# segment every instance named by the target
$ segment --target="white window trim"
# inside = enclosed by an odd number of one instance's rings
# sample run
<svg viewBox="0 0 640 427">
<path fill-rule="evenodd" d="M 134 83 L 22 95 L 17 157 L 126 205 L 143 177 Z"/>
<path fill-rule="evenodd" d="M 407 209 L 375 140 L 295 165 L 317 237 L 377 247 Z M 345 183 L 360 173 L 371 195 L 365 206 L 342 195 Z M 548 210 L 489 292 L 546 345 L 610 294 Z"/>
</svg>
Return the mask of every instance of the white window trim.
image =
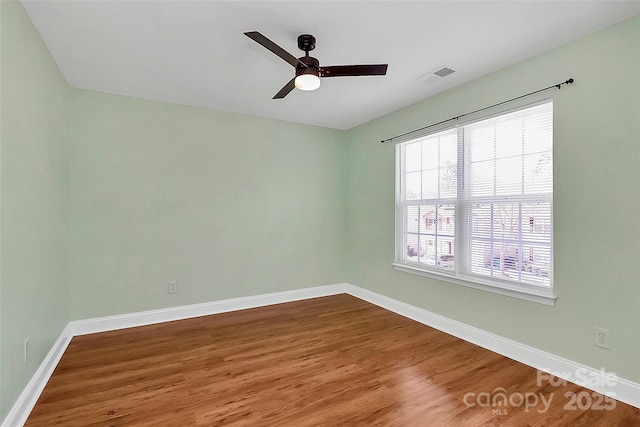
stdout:
<svg viewBox="0 0 640 427">
<path fill-rule="evenodd" d="M 498 287 L 495 280 L 487 280 L 477 277 L 470 277 L 460 274 L 455 275 L 437 271 L 429 270 L 406 263 L 399 263 L 395 262 L 391 264 L 395 270 L 417 275 L 485 291 L 551 306 L 555 305 L 555 302 L 557 298 L 552 289 L 528 285 L 528 288 L 522 288 L 522 285 L 515 285 L 508 282 L 501 283 Z"/>
<path fill-rule="evenodd" d="M 467 287 L 554 307 L 557 297 L 554 292 L 553 281 L 553 242 L 551 248 L 551 275 L 552 279 L 550 287 L 528 284 L 524 285 L 494 278 L 489 279 L 484 277 L 460 273 L 458 269 L 458 259 L 456 259 L 456 268 L 452 271 L 440 270 L 425 268 L 419 264 L 408 261 L 390 263 L 395 270 Z M 400 193 L 400 180 L 399 174 L 401 173 L 400 156 L 396 154 L 396 166 L 395 225 L 396 229 L 395 242 L 395 259 L 400 261 L 403 248 L 398 246 L 399 238 L 403 231 L 398 220 Z M 463 124 L 498 116 L 551 101 L 553 99 L 545 99 L 534 103 L 521 106 L 467 121 Z M 461 229 L 462 221 L 456 221 L 456 236 L 460 236 Z M 460 253 L 458 245 L 463 244 L 460 238 L 455 238 L 456 253 Z M 442 127 L 426 134 L 437 133 L 447 128 Z M 458 210 L 461 199 L 456 200 L 456 212 Z M 396 150 L 400 144 L 409 140 L 409 139 L 397 142 Z M 418 135 L 411 139 L 416 139 L 425 135 Z M 553 202 L 551 219 L 553 224 Z M 553 241 L 553 227 L 552 229 L 552 243 Z M 464 123 L 458 123 L 459 127 Z"/>
</svg>

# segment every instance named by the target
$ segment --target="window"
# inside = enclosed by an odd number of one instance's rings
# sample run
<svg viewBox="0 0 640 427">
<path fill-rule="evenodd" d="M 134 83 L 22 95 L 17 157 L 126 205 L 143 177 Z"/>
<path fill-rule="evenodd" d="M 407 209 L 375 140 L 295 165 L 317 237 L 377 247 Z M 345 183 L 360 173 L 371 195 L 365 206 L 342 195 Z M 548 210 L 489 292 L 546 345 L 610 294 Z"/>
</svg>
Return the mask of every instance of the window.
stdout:
<svg viewBox="0 0 640 427">
<path fill-rule="evenodd" d="M 553 107 L 551 100 L 518 110 L 467 123 L 397 144 L 397 256 L 395 265 L 397 269 L 439 278 L 457 283 L 552 304 L 554 299 L 552 287 Z"/>
</svg>

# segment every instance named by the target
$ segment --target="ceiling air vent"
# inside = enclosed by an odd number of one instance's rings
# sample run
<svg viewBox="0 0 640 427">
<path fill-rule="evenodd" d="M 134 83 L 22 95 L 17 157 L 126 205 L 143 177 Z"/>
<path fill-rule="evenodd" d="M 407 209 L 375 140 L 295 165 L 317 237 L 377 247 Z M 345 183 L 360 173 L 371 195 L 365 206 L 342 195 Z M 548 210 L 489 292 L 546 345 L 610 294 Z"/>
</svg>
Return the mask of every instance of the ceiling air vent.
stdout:
<svg viewBox="0 0 640 427">
<path fill-rule="evenodd" d="M 440 67 L 434 71 L 430 72 L 419 79 L 425 83 L 433 83 L 440 80 L 445 77 L 450 75 L 456 71 L 446 66 L 444 67 Z"/>
<path fill-rule="evenodd" d="M 447 67 L 444 67 L 432 73 L 435 75 L 442 78 L 447 76 L 455 72 L 456 71 Z"/>
</svg>

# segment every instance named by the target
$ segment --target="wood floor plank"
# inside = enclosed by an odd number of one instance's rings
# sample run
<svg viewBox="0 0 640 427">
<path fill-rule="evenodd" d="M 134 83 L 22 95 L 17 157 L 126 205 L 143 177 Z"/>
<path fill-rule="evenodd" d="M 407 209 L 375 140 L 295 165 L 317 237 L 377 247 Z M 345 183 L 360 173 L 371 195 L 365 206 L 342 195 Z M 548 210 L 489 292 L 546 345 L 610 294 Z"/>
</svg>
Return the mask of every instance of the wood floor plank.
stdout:
<svg viewBox="0 0 640 427">
<path fill-rule="evenodd" d="M 339 426 L 346 425 L 399 426 L 563 426 L 567 425 L 640 426 L 640 410 L 619 402 L 610 410 L 568 410 L 565 393 L 588 393 L 596 398 L 597 394 L 572 384 L 556 387 L 546 382 L 538 386 L 536 370 L 348 295 L 327 297 L 97 334 L 74 337 L 27 421 L 26 426 Z M 550 404 L 529 407 L 514 400 L 502 406 L 499 399 L 486 406 L 480 395 L 494 397 L 502 389 L 506 396 L 543 396 Z"/>
</svg>

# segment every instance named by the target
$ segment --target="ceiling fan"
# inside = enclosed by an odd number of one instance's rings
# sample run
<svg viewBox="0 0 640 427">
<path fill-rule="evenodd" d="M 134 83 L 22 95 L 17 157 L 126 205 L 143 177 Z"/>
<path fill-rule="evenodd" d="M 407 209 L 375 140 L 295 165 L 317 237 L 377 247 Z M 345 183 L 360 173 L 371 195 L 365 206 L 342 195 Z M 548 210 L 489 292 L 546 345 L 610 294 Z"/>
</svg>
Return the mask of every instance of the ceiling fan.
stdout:
<svg viewBox="0 0 640 427">
<path fill-rule="evenodd" d="M 282 99 L 287 95 L 295 88 L 302 90 L 308 91 L 317 89 L 320 85 L 320 78 L 331 77 L 357 76 L 380 75 L 386 75 L 388 64 L 358 65 L 345 65 L 321 67 L 318 60 L 316 58 L 309 56 L 309 52 L 315 48 L 316 41 L 315 37 L 309 34 L 303 34 L 298 37 L 298 47 L 305 52 L 305 56 L 297 58 L 257 31 L 243 33 L 248 37 L 255 41 L 281 58 L 291 65 L 295 67 L 295 75 L 272 99 Z"/>
</svg>

